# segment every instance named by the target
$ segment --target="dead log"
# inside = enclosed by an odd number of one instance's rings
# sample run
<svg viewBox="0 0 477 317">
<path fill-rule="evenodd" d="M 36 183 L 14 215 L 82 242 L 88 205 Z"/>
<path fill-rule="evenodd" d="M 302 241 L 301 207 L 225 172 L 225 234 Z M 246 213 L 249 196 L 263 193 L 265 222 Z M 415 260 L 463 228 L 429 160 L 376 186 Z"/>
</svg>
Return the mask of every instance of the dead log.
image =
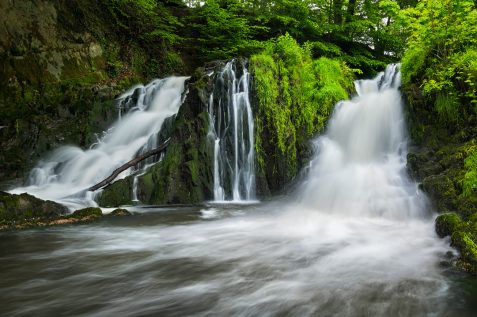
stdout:
<svg viewBox="0 0 477 317">
<path fill-rule="evenodd" d="M 95 191 L 99 189 L 103 188 L 108 185 L 122 172 L 127 169 L 136 165 L 142 161 L 154 155 L 160 154 L 167 146 L 169 144 L 170 138 L 165 141 L 157 148 L 153 150 L 147 152 L 133 159 L 114 170 L 112 174 L 108 177 L 99 183 L 89 188 L 88 191 Z"/>
</svg>

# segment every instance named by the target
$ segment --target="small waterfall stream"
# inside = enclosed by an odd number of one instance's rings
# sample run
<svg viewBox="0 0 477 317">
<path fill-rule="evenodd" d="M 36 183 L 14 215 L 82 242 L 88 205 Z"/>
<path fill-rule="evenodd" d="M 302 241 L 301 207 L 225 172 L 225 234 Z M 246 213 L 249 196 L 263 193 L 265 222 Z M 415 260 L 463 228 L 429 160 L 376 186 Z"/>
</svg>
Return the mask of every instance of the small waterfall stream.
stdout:
<svg viewBox="0 0 477 317">
<path fill-rule="evenodd" d="M 94 193 L 84 191 L 89 187 L 109 176 L 113 170 L 137 156 L 157 147 L 161 128 L 166 119 L 176 115 L 184 99 L 185 80 L 189 77 L 170 77 L 170 78 L 154 80 L 146 86 L 140 85 L 133 87 L 118 98 L 119 119 L 99 140 L 88 149 L 84 150 L 74 146 L 65 146 L 60 148 L 34 168 L 30 174 L 28 186 L 14 189 L 11 193 L 20 193 L 27 192 L 40 198 L 57 201 L 73 209 L 86 206 L 95 206 Z M 150 158 L 140 164 L 139 170 L 154 162 L 154 158 Z M 118 179 L 125 177 L 137 171 L 129 169 L 119 175 Z"/>
<path fill-rule="evenodd" d="M 229 201 L 237 202 L 255 200 L 255 160 L 254 137 L 254 125 L 249 93 L 250 83 L 250 75 L 245 65 L 235 59 L 226 64 L 222 70 L 215 75 L 214 88 L 209 97 L 208 111 L 210 124 L 209 139 L 213 142 L 214 154 L 214 201 L 220 202 Z"/>
</svg>

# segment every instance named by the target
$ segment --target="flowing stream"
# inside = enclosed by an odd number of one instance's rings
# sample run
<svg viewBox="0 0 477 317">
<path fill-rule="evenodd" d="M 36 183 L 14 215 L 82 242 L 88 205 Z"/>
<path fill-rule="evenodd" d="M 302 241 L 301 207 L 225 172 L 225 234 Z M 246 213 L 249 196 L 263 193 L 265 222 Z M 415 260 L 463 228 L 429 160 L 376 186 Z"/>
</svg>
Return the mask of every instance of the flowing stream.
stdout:
<svg viewBox="0 0 477 317">
<path fill-rule="evenodd" d="M 121 218 L 106 218 L 88 225 L 58 227 L 0 234 L 0 315 L 11 316 L 460 316 L 476 316 L 477 283 L 459 276 L 450 267 L 452 251 L 445 240 L 438 239 L 434 232 L 432 215 L 425 197 L 406 173 L 406 139 L 400 94 L 398 66 L 393 65 L 375 79 L 356 82 L 358 96 L 337 105 L 324 135 L 315 140 L 316 154 L 306 179 L 298 189 L 298 197 L 285 197 L 272 202 L 249 205 L 211 205 L 160 209 L 135 207 L 139 215 Z"/>
<path fill-rule="evenodd" d="M 139 85 L 132 88 L 118 98 L 119 119 L 100 139 L 86 151 L 74 146 L 65 146 L 57 150 L 45 160 L 41 162 L 31 171 L 28 186 L 15 189 L 9 192 L 16 193 L 27 192 L 42 199 L 53 200 L 75 209 L 87 206 L 96 206 L 93 193 L 85 190 L 108 177 L 115 169 L 139 155 L 157 147 L 159 133 L 164 122 L 168 118 L 176 115 L 183 101 L 186 77 L 171 77 L 165 79 L 155 80 L 145 86 Z M 123 178 L 136 171 L 129 169 L 120 174 L 117 179 Z"/>
</svg>

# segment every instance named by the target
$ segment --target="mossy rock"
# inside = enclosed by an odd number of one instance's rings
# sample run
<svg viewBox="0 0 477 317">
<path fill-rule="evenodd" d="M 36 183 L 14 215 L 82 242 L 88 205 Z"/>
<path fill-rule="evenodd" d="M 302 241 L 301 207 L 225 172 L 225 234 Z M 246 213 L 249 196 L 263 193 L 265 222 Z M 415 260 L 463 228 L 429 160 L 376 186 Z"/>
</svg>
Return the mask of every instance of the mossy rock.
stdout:
<svg viewBox="0 0 477 317">
<path fill-rule="evenodd" d="M 460 225 L 462 225 L 462 221 L 461 219 L 457 214 L 453 213 L 447 213 L 439 215 L 436 219 L 435 224 L 436 233 L 439 235 L 438 236 L 442 238 L 450 235 L 459 228 Z"/>
<path fill-rule="evenodd" d="M 127 178 L 119 180 L 113 183 L 104 189 L 100 195 L 96 199 L 97 204 L 102 207 L 117 207 L 123 205 L 131 205 L 132 203 L 133 177 L 127 177 Z"/>
<path fill-rule="evenodd" d="M 119 208 L 114 210 L 108 215 L 113 216 L 131 216 L 132 214 L 127 210 L 125 209 Z"/>
<path fill-rule="evenodd" d="M 460 216 L 454 213 L 447 213 L 439 216 L 436 220 L 436 232 L 441 237 L 450 236 L 451 246 L 457 249 L 460 253 L 460 258 L 458 264 L 460 268 L 471 273 L 477 273 L 477 212 L 463 221 Z"/>
<path fill-rule="evenodd" d="M 430 150 L 426 150 L 421 152 L 414 152 L 408 153 L 407 158 L 407 167 L 411 176 L 415 179 L 421 180 L 429 176 L 433 175 L 437 175 L 444 171 L 443 167 L 436 161 L 434 152 Z"/>
<path fill-rule="evenodd" d="M 458 230 L 452 234 L 451 239 L 451 246 L 452 246 L 459 250 L 461 257 L 461 261 L 460 266 L 471 273 L 477 274 L 477 247 L 475 235 L 475 232 L 470 232 L 464 229 Z"/>
<path fill-rule="evenodd" d="M 44 201 L 26 193 L 18 195 L 6 193 L 7 192 L 0 192 L 0 224 L 9 224 L 14 222 L 18 222 L 34 220 L 52 219 L 53 218 L 59 217 L 68 213 L 68 209 L 64 206 L 52 201 Z"/>
<path fill-rule="evenodd" d="M 97 218 L 103 216 L 101 209 L 96 207 L 88 207 L 83 209 L 77 210 L 71 215 L 71 217 L 76 218 Z"/>
<path fill-rule="evenodd" d="M 446 175 L 433 175 L 425 178 L 422 183 L 422 189 L 428 194 L 431 199 L 436 205 L 439 211 L 445 211 L 454 210 L 456 206 L 456 200 L 458 195 L 455 188 L 452 180 Z"/>
</svg>

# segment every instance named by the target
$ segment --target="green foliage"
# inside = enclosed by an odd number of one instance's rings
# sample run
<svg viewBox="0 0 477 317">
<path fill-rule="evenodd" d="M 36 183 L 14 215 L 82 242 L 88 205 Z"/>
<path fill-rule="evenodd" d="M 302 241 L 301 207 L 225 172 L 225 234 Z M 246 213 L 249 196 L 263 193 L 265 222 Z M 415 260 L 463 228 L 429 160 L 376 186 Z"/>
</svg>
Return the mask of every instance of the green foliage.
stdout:
<svg viewBox="0 0 477 317">
<path fill-rule="evenodd" d="M 170 12 L 161 1 L 153 0 L 106 0 L 106 5 L 117 26 L 122 29 L 124 38 L 129 38 L 133 37 L 138 38 L 146 43 L 150 43 L 159 40 L 165 44 L 174 44 L 182 40 L 177 34 L 177 28 L 183 26 L 179 19 Z"/>
<path fill-rule="evenodd" d="M 113 29 L 112 33 L 116 35 L 121 45 L 119 51 L 110 52 L 106 49 L 108 71 L 113 76 L 120 76 L 122 72 L 128 71 L 128 66 L 143 77 L 154 78 L 162 74 L 169 74 L 183 70 L 183 62 L 176 52 L 178 46 L 182 44 L 183 39 L 179 34 L 179 29 L 184 26 L 180 19 L 169 6 L 171 1 L 145 0 L 105 0 L 103 5 Z M 103 45 L 107 47 L 110 43 L 111 39 L 105 39 Z"/>
<path fill-rule="evenodd" d="M 339 61 L 326 58 L 321 58 L 314 62 L 314 71 L 316 75 L 316 81 L 317 79 L 314 101 L 321 106 L 319 109 L 319 118 L 327 118 L 331 113 L 332 107 L 337 101 L 347 99 L 348 97 L 348 91 L 353 90 L 353 75 L 352 70 Z M 320 122 L 320 126 L 324 126 L 324 122 Z"/>
<path fill-rule="evenodd" d="M 363 69 L 367 73 L 377 72 L 391 61 L 397 61 L 401 56 L 407 34 L 404 30 L 401 9 L 410 5 L 404 1 L 384 0 L 352 0 L 348 1 L 338 0 L 327 1 L 323 0 L 206 0 L 202 2 L 186 1 L 190 6 L 190 15 L 186 20 L 191 27 L 186 31 L 188 39 L 188 49 L 194 57 L 202 62 L 217 59 L 228 59 L 239 55 L 249 56 L 260 51 L 265 41 L 289 34 L 301 44 L 311 42 L 313 57 L 341 57 L 343 61 L 355 68 Z"/>
<path fill-rule="evenodd" d="M 215 0 L 208 0 L 203 6 L 196 8 L 190 18 L 190 22 L 193 32 L 194 38 L 191 38 L 191 50 L 195 50 L 194 56 L 201 61 L 207 61 L 221 59 L 229 59 L 239 55 L 249 55 L 248 52 L 261 44 L 251 39 L 255 28 L 249 24 L 248 19 L 242 14 L 241 5 L 237 2 L 231 1 L 225 5 L 221 6 L 219 1 Z"/>
<path fill-rule="evenodd" d="M 464 164 L 466 172 L 463 183 L 463 196 L 468 197 L 475 194 L 477 190 L 477 149 L 474 149 L 465 160 Z"/>
<path fill-rule="evenodd" d="M 290 35 L 287 34 L 268 42 L 266 48 L 262 53 L 253 55 L 250 61 L 250 66 L 254 79 L 255 88 L 259 105 L 256 122 L 257 129 L 256 138 L 257 153 L 259 165 L 263 166 L 265 161 L 262 141 L 272 142 L 278 146 L 278 155 L 286 158 L 286 164 L 292 174 L 296 168 L 297 152 L 302 151 L 307 139 L 314 134 L 322 130 L 334 104 L 338 101 L 348 97 L 348 93 L 352 88 L 353 73 L 345 64 L 337 60 L 323 58 L 313 61 L 311 55 L 311 45 L 300 46 Z"/>
<path fill-rule="evenodd" d="M 468 0 L 455 1 L 451 0 L 425 0 L 418 3 L 416 8 L 409 9 L 407 13 L 411 35 L 408 47 L 402 61 L 403 83 L 408 84 L 413 81 L 420 82 L 423 95 L 435 104 L 435 111 L 441 115 L 445 121 L 456 121 L 458 115 L 463 116 L 471 109 L 459 109 L 460 105 L 477 105 L 476 87 L 477 83 L 477 12 L 474 1 Z"/>
</svg>

